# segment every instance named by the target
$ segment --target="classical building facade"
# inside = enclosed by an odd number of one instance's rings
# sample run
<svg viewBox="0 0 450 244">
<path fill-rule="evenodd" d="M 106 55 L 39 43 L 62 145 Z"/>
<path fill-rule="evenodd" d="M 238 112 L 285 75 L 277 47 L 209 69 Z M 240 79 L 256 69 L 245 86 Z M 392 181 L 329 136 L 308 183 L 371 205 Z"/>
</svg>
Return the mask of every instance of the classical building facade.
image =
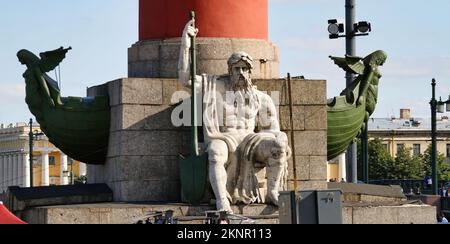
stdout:
<svg viewBox="0 0 450 244">
<path fill-rule="evenodd" d="M 9 186 L 30 187 L 30 151 L 29 147 L 30 139 L 29 135 L 30 129 L 28 124 L 24 123 L 6 125 L 0 125 L 0 194 L 6 191 Z M 37 137 L 33 141 L 33 186 L 66 185 L 72 180 L 79 176 L 86 175 L 86 165 L 69 158 L 57 148 L 49 142 L 47 137 L 45 135 Z M 40 133 L 40 129 L 38 124 L 33 124 L 33 133 Z"/>
<path fill-rule="evenodd" d="M 424 119 L 412 118 L 409 109 L 402 109 L 400 118 L 395 118 L 371 119 L 369 123 L 369 138 L 372 139 L 376 138 L 380 139 L 385 147 L 392 157 L 396 157 L 399 150 L 404 147 L 411 150 L 412 155 L 416 155 L 423 154 L 431 143 L 431 119 Z M 444 155 L 449 161 L 450 157 L 450 122 L 448 117 L 444 116 L 437 119 L 437 148 L 438 152 Z"/>
</svg>

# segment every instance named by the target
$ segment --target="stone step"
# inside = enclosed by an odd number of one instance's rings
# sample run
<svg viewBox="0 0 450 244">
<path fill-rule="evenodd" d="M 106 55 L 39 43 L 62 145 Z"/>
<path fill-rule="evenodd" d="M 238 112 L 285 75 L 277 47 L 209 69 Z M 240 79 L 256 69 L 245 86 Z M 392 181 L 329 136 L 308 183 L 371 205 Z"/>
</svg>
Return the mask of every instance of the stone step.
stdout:
<svg viewBox="0 0 450 244">
<path fill-rule="evenodd" d="M 149 213 L 162 212 L 172 210 L 174 218 L 179 219 L 181 224 L 202 224 L 207 212 L 215 210 L 215 206 L 211 205 L 190 206 L 185 204 L 163 204 L 125 203 L 101 203 L 97 204 L 86 204 L 76 205 L 54 206 L 38 207 L 24 210 L 17 214 L 28 223 L 35 224 L 132 224 L 149 217 Z M 233 206 L 232 210 L 236 215 L 243 216 L 247 216 L 251 219 L 255 220 L 255 224 L 262 224 L 277 223 L 278 219 L 278 208 L 270 205 L 258 205 L 240 206 Z"/>
</svg>

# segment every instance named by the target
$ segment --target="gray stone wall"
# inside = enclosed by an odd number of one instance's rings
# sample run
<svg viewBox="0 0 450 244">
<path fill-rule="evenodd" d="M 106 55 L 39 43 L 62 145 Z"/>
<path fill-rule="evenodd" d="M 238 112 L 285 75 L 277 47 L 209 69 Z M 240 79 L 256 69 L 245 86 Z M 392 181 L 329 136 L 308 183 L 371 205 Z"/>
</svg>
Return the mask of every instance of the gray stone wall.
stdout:
<svg viewBox="0 0 450 244">
<path fill-rule="evenodd" d="M 406 205 L 402 206 L 369 206 L 357 207 L 343 206 L 343 223 L 346 224 L 436 224 L 436 207 L 425 205 Z"/>
<path fill-rule="evenodd" d="M 114 201 L 153 201 L 176 202 L 181 200 L 181 195 L 179 175 L 179 154 L 188 154 L 189 146 L 189 128 L 173 128 L 171 121 L 171 114 L 176 105 L 171 103 L 171 98 L 174 92 L 183 90 L 190 92 L 173 79 L 158 79 L 130 78 L 112 81 L 104 85 L 88 89 L 88 95 L 92 96 L 106 93 L 110 95 L 111 113 L 111 130 L 107 162 L 104 166 L 88 166 L 88 174 L 89 183 L 107 183 L 114 193 Z M 327 171 L 326 161 L 327 157 L 326 136 L 327 119 L 326 106 L 326 82 L 310 80 L 293 80 L 292 92 L 294 127 L 290 125 L 289 95 L 286 81 L 282 79 L 275 80 L 255 80 L 258 89 L 269 93 L 280 92 L 280 118 L 282 130 L 286 132 L 290 138 L 294 138 L 295 164 L 293 159 L 289 164 L 289 181 L 290 191 L 297 185 L 297 190 L 310 189 L 326 189 L 327 185 L 326 181 Z"/>
<path fill-rule="evenodd" d="M 279 78 L 279 52 L 277 47 L 273 44 L 265 40 L 249 39 L 209 38 L 197 38 L 197 73 L 220 74 L 224 74 L 228 73 L 227 60 L 233 52 L 240 51 L 244 51 L 250 54 L 254 59 L 254 63 L 253 78 L 259 78 L 263 79 L 274 78 Z M 150 78 L 174 78 L 178 77 L 178 64 L 180 48 L 180 38 L 172 38 L 174 39 L 140 41 L 129 48 L 128 53 L 129 77 Z"/>
<path fill-rule="evenodd" d="M 278 80 L 259 80 L 255 82 L 259 90 L 266 91 L 280 91 L 280 122 L 281 128 L 288 136 L 290 140 L 294 155 L 289 162 L 289 190 L 327 189 L 327 129 L 326 88 L 326 81 L 322 80 L 313 80 L 293 79 L 291 88 L 293 125 L 291 125 L 291 115 L 290 110 L 288 82 L 283 78 Z M 294 140 L 295 146 L 291 141 Z"/>
</svg>

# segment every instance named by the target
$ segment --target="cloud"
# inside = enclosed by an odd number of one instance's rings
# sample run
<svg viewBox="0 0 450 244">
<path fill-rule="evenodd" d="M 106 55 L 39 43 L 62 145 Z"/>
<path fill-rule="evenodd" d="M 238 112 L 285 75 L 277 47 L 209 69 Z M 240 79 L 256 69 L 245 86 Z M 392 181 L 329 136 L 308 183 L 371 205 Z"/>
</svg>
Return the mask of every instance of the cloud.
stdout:
<svg viewBox="0 0 450 244">
<path fill-rule="evenodd" d="M 0 103 L 3 104 L 6 102 L 10 101 L 12 99 L 14 100 L 20 98 L 20 99 L 24 99 L 25 97 L 25 84 L 2 84 L 2 89 L 0 89 Z"/>
</svg>

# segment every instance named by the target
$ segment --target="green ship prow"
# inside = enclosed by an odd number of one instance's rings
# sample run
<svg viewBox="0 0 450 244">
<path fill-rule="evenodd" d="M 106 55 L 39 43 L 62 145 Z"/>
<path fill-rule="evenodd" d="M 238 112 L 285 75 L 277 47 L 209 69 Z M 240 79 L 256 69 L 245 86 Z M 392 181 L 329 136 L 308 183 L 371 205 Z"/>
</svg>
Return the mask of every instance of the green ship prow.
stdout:
<svg viewBox="0 0 450 244">
<path fill-rule="evenodd" d="M 344 90 L 340 96 L 336 97 L 329 102 L 327 108 L 328 121 L 327 144 L 327 159 L 331 160 L 344 153 L 367 125 L 368 120 L 375 110 L 378 98 L 378 84 L 382 74 L 378 71 L 378 67 L 384 64 L 387 58 L 386 52 L 381 51 L 377 51 L 364 58 L 349 56 L 344 58 L 330 57 L 338 66 L 351 73 L 359 75 L 349 87 Z"/>
<path fill-rule="evenodd" d="M 64 153 L 71 158 L 89 164 L 104 164 L 106 161 L 106 157 L 108 146 L 110 122 L 110 108 L 108 96 L 99 96 L 90 98 L 70 97 L 65 98 L 60 96 L 60 91 L 57 83 L 46 74 L 56 68 L 63 59 L 70 48 L 66 49 L 61 48 L 40 54 L 40 58 L 26 50 L 19 51 L 17 55 L 21 63 L 27 66 L 27 69 L 23 76 L 26 83 L 26 102 L 31 112 L 36 118 L 42 130 L 49 139 L 49 141 L 57 147 Z"/>
</svg>

